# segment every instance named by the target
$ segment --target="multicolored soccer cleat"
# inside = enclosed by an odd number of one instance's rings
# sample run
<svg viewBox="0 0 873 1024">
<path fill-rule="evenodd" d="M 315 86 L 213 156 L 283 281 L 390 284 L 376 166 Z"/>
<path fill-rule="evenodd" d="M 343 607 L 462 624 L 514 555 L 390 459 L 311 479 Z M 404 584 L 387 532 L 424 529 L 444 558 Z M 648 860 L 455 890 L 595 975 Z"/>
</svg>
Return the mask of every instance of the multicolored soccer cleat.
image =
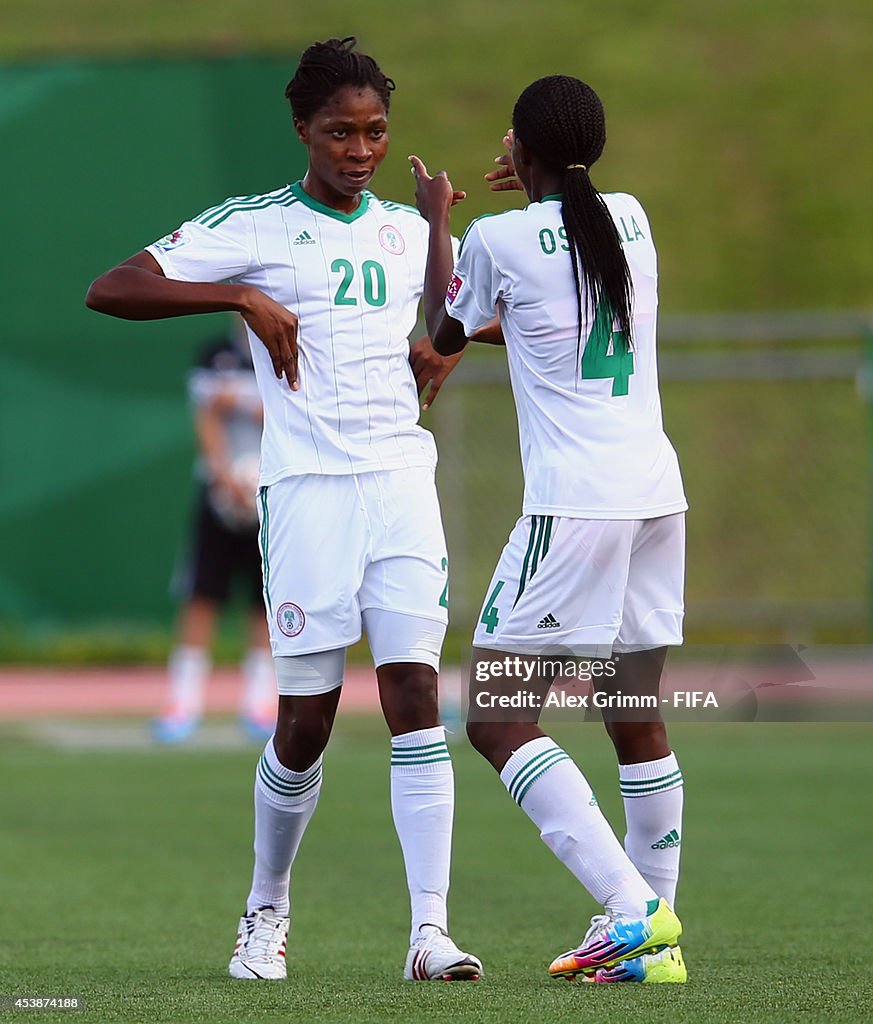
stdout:
<svg viewBox="0 0 873 1024">
<path fill-rule="evenodd" d="M 552 977 L 573 978 L 580 973 L 589 974 L 596 972 L 598 968 L 612 968 L 620 963 L 659 951 L 664 947 L 676 947 L 682 930 L 681 922 L 664 899 L 650 901 L 646 918 L 633 921 L 615 921 L 605 917 L 595 918 L 582 944 L 558 957 L 550 965 L 549 972 Z"/>
<path fill-rule="evenodd" d="M 685 983 L 687 979 L 687 972 L 683 957 L 679 946 L 665 948 L 657 952 L 645 954 L 629 960 L 622 961 L 611 968 L 599 968 L 592 974 L 583 974 L 578 977 L 585 982 L 600 983 L 632 982 L 641 983 Z"/>
</svg>

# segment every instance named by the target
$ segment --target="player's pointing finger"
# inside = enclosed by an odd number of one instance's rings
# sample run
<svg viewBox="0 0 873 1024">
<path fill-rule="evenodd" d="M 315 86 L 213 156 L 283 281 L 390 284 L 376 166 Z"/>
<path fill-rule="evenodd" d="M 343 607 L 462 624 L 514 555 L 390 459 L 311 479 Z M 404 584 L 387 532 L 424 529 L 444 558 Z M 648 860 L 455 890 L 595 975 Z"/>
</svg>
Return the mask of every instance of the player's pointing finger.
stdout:
<svg viewBox="0 0 873 1024">
<path fill-rule="evenodd" d="M 412 166 L 411 170 L 416 177 L 421 178 L 428 179 L 429 177 L 426 167 L 420 158 L 414 155 L 410 155 L 408 158 Z"/>
</svg>

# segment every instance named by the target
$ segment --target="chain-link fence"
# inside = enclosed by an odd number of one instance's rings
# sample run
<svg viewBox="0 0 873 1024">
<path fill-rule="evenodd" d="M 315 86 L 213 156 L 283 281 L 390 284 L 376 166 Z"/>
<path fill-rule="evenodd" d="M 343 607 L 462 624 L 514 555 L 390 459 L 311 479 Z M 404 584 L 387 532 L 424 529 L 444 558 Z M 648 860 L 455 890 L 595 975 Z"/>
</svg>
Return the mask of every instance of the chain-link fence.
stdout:
<svg viewBox="0 0 873 1024">
<path fill-rule="evenodd" d="M 865 343 L 871 344 L 869 316 L 851 313 L 664 317 L 661 327 L 660 358 L 665 425 L 679 453 L 691 508 L 688 516 L 687 637 L 695 642 L 766 641 L 859 642 L 869 634 L 871 485 L 869 388 L 865 387 Z M 477 346 L 467 355 L 436 401 L 429 424 L 437 435 L 441 458 L 438 476 L 451 557 L 452 627 L 469 636 L 495 562 L 521 507 L 521 475 L 515 414 L 503 350 Z"/>
</svg>

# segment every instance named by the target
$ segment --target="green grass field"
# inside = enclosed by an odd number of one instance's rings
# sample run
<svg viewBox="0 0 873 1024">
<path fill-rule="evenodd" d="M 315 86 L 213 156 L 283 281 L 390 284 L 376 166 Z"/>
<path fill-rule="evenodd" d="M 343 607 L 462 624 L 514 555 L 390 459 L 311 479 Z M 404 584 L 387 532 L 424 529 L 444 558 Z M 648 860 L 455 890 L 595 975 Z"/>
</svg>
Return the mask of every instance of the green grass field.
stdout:
<svg viewBox="0 0 873 1024">
<path fill-rule="evenodd" d="M 668 1020 L 673 1024 L 811 1022 L 856 1024 L 873 1016 L 869 860 L 873 830 L 868 813 L 871 727 L 867 726 L 730 725 L 673 727 L 673 739 L 687 779 L 686 838 L 679 906 L 686 928 L 683 944 L 691 975 L 687 987 L 596 987 L 553 982 L 544 973 L 548 960 L 579 937 L 594 906 L 538 839 L 535 830 L 464 742 L 455 748 L 458 799 L 452 898 L 453 933 L 484 959 L 487 975 L 478 985 L 416 985 L 400 980 L 406 945 L 406 899 L 399 848 L 390 822 L 385 727 L 372 718 L 342 720 L 327 758 L 322 802 L 299 855 L 287 983 L 235 983 L 224 973 L 250 872 L 250 795 L 256 751 L 62 751 L 40 745 L 7 725 L 0 760 L 5 855 L 0 890 L 3 919 L 0 972 L 2 994 L 80 994 L 88 1003 L 80 1021 L 343 1022 L 614 1022 Z M 581 725 L 555 734 L 584 766 L 606 812 L 616 825 L 622 816 L 611 753 L 598 725 Z M 39 1020 L 67 1019 L 58 1014 L 39 1014 Z"/>
</svg>

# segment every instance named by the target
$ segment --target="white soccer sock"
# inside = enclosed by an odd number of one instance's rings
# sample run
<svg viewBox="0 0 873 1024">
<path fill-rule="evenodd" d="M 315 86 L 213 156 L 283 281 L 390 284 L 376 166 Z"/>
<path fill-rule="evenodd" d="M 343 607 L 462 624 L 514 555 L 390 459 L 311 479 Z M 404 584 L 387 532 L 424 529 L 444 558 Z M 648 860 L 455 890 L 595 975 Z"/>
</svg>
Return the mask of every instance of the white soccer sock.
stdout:
<svg viewBox="0 0 873 1024">
<path fill-rule="evenodd" d="M 291 868 L 303 835 L 317 804 L 322 782 L 322 757 L 303 772 L 294 772 L 279 763 L 271 737 L 257 766 L 254 794 L 255 811 L 254 868 L 251 890 L 247 900 L 247 913 L 271 905 L 278 914 L 285 916 L 289 914 L 290 898 L 289 893 Z"/>
<path fill-rule="evenodd" d="M 671 753 L 666 757 L 648 762 L 619 766 L 620 788 L 624 803 L 627 826 L 625 849 L 636 867 L 653 889 L 673 907 L 678 883 L 684 795 L 684 782 L 675 755 Z"/>
<path fill-rule="evenodd" d="M 394 823 L 402 849 L 411 903 L 411 943 L 423 924 L 433 924 L 447 931 L 447 896 L 449 884 L 454 803 L 454 775 L 443 726 L 439 726 L 391 737 L 391 800 Z"/>
<path fill-rule="evenodd" d="M 257 716 L 266 707 L 272 707 L 276 701 L 277 687 L 272 652 L 266 648 L 253 647 L 248 650 L 241 663 L 244 682 L 244 687 L 240 705 L 240 713 Z"/>
<path fill-rule="evenodd" d="M 169 685 L 169 704 L 173 711 L 186 716 L 199 717 L 203 712 L 205 684 L 211 669 L 211 661 L 207 650 L 201 646 L 179 645 L 172 652 L 168 663 Z"/>
<path fill-rule="evenodd" d="M 609 913 L 618 918 L 637 919 L 646 915 L 648 902 L 655 898 L 655 894 L 633 865 L 601 811 L 586 778 L 566 753 L 550 737 L 541 737 L 528 742 L 512 754 L 500 774 L 510 794 L 540 829 L 541 838 L 558 858 Z"/>
</svg>

